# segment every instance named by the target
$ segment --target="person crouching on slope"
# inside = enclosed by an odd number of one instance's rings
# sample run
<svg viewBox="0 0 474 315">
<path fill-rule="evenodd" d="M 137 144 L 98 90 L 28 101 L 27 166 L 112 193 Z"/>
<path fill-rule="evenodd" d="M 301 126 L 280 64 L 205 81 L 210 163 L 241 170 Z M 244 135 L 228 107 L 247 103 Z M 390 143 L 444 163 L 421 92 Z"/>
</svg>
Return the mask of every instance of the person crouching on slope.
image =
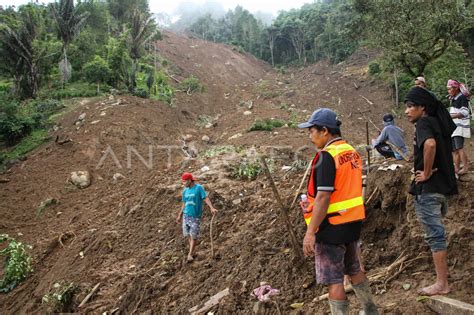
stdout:
<svg viewBox="0 0 474 315">
<path fill-rule="evenodd" d="M 213 216 L 217 211 L 213 206 L 204 189 L 200 184 L 196 183 L 192 173 L 184 173 L 182 176 L 182 182 L 185 187 L 182 194 L 182 199 L 183 205 L 179 212 L 177 219 L 177 223 L 181 222 L 181 217 L 185 214 L 182 222 L 183 234 L 185 237 L 189 237 L 189 252 L 187 257 L 187 261 L 190 262 L 194 260 L 194 255 L 196 244 L 200 234 L 200 224 L 202 216 L 202 208 L 203 200 L 209 207 Z"/>
<path fill-rule="evenodd" d="M 299 124 L 298 128 L 308 128 L 310 138 L 319 150 L 312 162 L 312 170 L 308 186 L 308 198 L 310 203 L 304 216 L 307 224 L 307 231 L 304 238 L 303 249 L 306 256 L 315 255 L 316 279 L 318 283 L 328 285 L 330 310 L 332 314 L 349 314 L 349 304 L 344 289 L 344 274 L 350 275 L 353 289 L 363 308 L 360 314 L 378 314 L 377 308 L 373 301 L 368 280 L 360 267 L 358 255 L 362 220 L 366 217 L 362 194 L 362 164 L 361 157 L 354 148 L 341 138 L 340 127 L 341 123 L 337 118 L 336 113 L 326 108 L 321 108 L 314 112 L 308 122 Z"/>
</svg>

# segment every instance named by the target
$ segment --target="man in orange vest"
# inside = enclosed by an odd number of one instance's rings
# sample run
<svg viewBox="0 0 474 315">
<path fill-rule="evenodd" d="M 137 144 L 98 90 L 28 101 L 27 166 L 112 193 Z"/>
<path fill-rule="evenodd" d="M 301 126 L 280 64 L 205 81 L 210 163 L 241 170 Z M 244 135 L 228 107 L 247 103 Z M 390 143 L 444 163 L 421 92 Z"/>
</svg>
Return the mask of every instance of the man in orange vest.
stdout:
<svg viewBox="0 0 474 315">
<path fill-rule="evenodd" d="M 307 225 L 307 231 L 303 243 L 305 256 L 315 255 L 316 279 L 318 283 L 328 285 L 329 297 L 329 302 L 332 314 L 349 314 L 349 304 L 344 289 L 344 274 L 350 275 L 353 289 L 364 309 L 359 314 L 378 314 L 377 308 L 373 301 L 368 281 L 364 273 L 361 269 L 357 253 L 359 249 L 359 240 L 361 229 L 361 222 L 365 217 L 365 211 L 362 195 L 362 162 L 360 156 L 355 149 L 341 138 L 340 127 L 341 123 L 337 118 L 336 113 L 326 108 L 321 108 L 314 112 L 308 122 L 300 124 L 298 128 L 308 128 L 310 139 L 320 151 L 316 155 L 312 162 L 312 170 L 308 186 L 308 195 L 309 205 L 304 215 Z"/>
</svg>

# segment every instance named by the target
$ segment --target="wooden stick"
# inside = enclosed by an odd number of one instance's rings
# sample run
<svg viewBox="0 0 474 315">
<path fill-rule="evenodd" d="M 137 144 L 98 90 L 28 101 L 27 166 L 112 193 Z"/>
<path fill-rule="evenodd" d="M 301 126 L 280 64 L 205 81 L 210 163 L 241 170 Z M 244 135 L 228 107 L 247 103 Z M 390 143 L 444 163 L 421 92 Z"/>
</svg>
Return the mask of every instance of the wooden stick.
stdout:
<svg viewBox="0 0 474 315">
<path fill-rule="evenodd" d="M 98 289 L 100 285 L 100 283 L 101 282 L 97 283 L 91 291 L 82 301 L 79 305 L 79 308 L 83 307 L 90 299 L 93 295 Z"/>
<path fill-rule="evenodd" d="M 229 288 L 226 288 L 209 298 L 209 300 L 204 303 L 202 303 L 193 307 L 188 310 L 191 314 L 192 315 L 203 314 L 205 313 L 214 306 L 218 304 L 221 299 L 226 296 L 230 293 Z"/>
<path fill-rule="evenodd" d="M 303 185 L 306 178 L 312 165 L 312 161 L 310 161 L 308 166 L 306 170 L 299 186 L 295 194 L 295 196 L 289 208 L 289 212 L 290 211 L 292 210 L 295 203 L 301 190 L 302 186 Z"/>
<path fill-rule="evenodd" d="M 262 164 L 265 173 L 270 183 L 274 195 L 277 202 L 280 206 L 281 210 L 281 217 L 282 217 L 287 229 L 289 238 L 296 256 L 299 260 L 303 260 L 303 256 L 301 247 L 298 243 L 297 239 L 288 215 L 288 209 L 284 205 L 279 194 L 275 184 L 271 175 L 267 164 L 264 157 L 260 155 L 260 160 Z"/>
<path fill-rule="evenodd" d="M 378 190 L 378 187 L 376 187 L 370 196 L 365 203 L 366 204 L 368 204 L 371 200 L 372 198 Z"/>
<path fill-rule="evenodd" d="M 399 147 L 387 140 L 388 141 L 385 141 L 392 149 L 393 150 L 395 151 L 402 156 L 403 159 L 408 162 L 409 160 L 409 159 L 403 152 Z"/>
<path fill-rule="evenodd" d="M 213 214 L 211 219 L 210 226 L 210 235 L 211 251 L 211 257 L 214 258 L 214 254 L 213 239 L 213 223 L 215 215 L 216 214 Z"/>
<path fill-rule="evenodd" d="M 370 100 L 365 97 L 361 95 L 358 95 L 365 100 L 371 105 L 375 104 L 374 103 L 370 101 Z"/>
<path fill-rule="evenodd" d="M 315 298 L 314 298 L 312 302 L 318 302 L 329 298 L 329 293 L 328 293 L 321 295 Z M 349 284 L 344 286 L 344 290 L 347 294 L 348 293 L 353 291 L 352 285 Z"/>
<path fill-rule="evenodd" d="M 371 157 L 370 155 L 371 153 L 368 147 L 370 144 L 370 140 L 368 123 L 366 120 L 366 133 L 367 149 L 366 147 L 367 155 L 367 169 L 365 181 L 365 185 L 363 188 L 363 195 L 365 199 L 365 194 L 367 191 L 368 187 L 368 183 L 371 165 Z"/>
</svg>

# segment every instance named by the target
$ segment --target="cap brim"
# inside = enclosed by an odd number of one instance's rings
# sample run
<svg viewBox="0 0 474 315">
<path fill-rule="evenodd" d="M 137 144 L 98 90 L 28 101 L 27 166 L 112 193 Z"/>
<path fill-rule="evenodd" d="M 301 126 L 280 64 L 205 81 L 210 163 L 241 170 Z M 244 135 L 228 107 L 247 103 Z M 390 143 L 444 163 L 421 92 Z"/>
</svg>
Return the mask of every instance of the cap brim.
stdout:
<svg viewBox="0 0 474 315">
<path fill-rule="evenodd" d="M 305 128 L 309 128 L 313 126 L 314 125 L 308 122 L 306 122 L 304 123 L 298 124 L 298 128 L 302 128 L 301 129 Z"/>
</svg>

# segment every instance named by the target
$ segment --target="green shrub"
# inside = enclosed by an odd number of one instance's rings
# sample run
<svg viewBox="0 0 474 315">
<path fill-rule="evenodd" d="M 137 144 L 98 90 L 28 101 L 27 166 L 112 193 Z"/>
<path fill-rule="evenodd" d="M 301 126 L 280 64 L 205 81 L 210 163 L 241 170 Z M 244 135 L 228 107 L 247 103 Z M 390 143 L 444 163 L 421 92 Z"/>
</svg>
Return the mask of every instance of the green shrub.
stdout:
<svg viewBox="0 0 474 315">
<path fill-rule="evenodd" d="M 224 145 L 226 146 L 220 146 L 214 147 L 203 152 L 200 152 L 199 156 L 205 158 L 211 158 L 225 153 L 229 153 L 236 152 L 236 148 L 234 146 L 228 145 Z"/>
<path fill-rule="evenodd" d="M 203 92 L 204 90 L 204 86 L 200 83 L 199 79 L 191 75 L 191 76 L 183 80 L 180 85 L 181 89 L 185 90 L 187 93 L 196 92 Z"/>
<path fill-rule="evenodd" d="M 0 292 L 6 293 L 10 291 L 18 285 L 22 281 L 33 271 L 31 264 L 32 260 L 30 256 L 27 252 L 27 249 L 32 249 L 32 247 L 24 244 L 10 237 L 6 234 L 0 234 L 0 245 L 6 242 L 8 243 L 7 247 L 0 251 L 0 256 L 5 257 L 5 263 L 3 273 L 3 277 L 0 281 Z"/>
<path fill-rule="evenodd" d="M 39 94 L 40 98 L 47 99 L 63 99 L 81 97 L 91 97 L 99 95 L 97 94 L 97 85 L 84 82 L 75 82 L 67 85 L 63 88 L 58 87 L 53 89 L 47 89 L 41 90 Z M 104 83 L 101 87 L 101 93 L 107 93 L 111 88 Z"/>
<path fill-rule="evenodd" d="M 33 130 L 30 134 L 26 136 L 19 142 L 10 150 L 3 153 L 3 158 L 4 162 L 10 160 L 15 160 L 23 156 L 29 152 L 33 150 L 43 143 L 48 139 L 48 132 L 44 129 L 40 129 L 36 130 Z"/>
<path fill-rule="evenodd" d="M 138 88 L 134 90 L 133 95 L 136 96 L 143 98 L 148 98 L 149 96 L 148 92 L 144 89 L 140 88 Z"/>
<path fill-rule="evenodd" d="M 233 166 L 231 172 L 232 177 L 242 179 L 253 180 L 264 171 L 263 167 L 259 161 L 255 159 L 245 159 L 238 164 Z M 269 168 L 270 172 L 272 171 L 274 166 L 274 162 L 271 158 L 266 161 Z"/>
<path fill-rule="evenodd" d="M 19 104 L 12 102 L 5 103 L 0 103 L 0 137 L 6 144 L 6 145 L 10 146 L 18 142 L 22 138 L 30 133 L 33 129 L 35 125 L 35 121 L 33 117 L 20 115 L 18 110 Z"/>
<path fill-rule="evenodd" d="M 214 122 L 214 118 L 210 116 L 206 115 L 199 115 L 196 124 L 200 127 L 202 128 L 206 126 L 207 124 L 212 123 Z"/>
<path fill-rule="evenodd" d="M 50 291 L 42 297 L 42 304 L 47 305 L 51 312 L 57 313 L 70 311 L 70 306 L 73 301 L 73 295 L 77 287 L 73 282 L 60 281 L 54 284 Z"/>
<path fill-rule="evenodd" d="M 297 113 L 296 112 L 292 112 L 290 116 L 290 120 L 288 122 L 288 127 L 293 128 L 297 128 L 299 122 L 299 118 Z"/>
<path fill-rule="evenodd" d="M 368 68 L 368 73 L 371 75 L 375 75 L 380 73 L 381 72 L 381 68 L 379 63 L 375 61 L 373 61 L 369 63 Z"/>
<path fill-rule="evenodd" d="M 267 119 L 269 118 L 262 120 L 256 120 L 252 126 L 249 131 L 271 131 L 276 128 L 282 127 L 285 123 L 284 121 L 277 119 Z"/>
</svg>

